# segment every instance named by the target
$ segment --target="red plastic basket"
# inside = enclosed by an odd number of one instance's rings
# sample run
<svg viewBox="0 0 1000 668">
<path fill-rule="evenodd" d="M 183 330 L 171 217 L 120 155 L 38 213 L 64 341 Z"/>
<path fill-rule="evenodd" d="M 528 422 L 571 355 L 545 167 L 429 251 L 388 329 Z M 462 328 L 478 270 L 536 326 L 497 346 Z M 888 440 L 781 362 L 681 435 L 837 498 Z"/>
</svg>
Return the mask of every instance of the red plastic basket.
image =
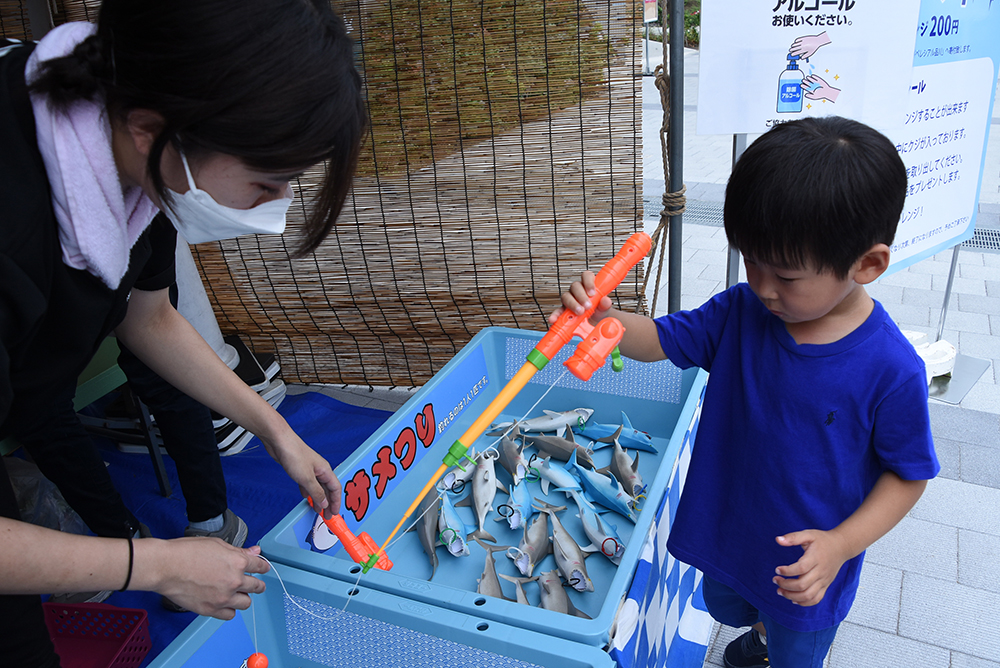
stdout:
<svg viewBox="0 0 1000 668">
<path fill-rule="evenodd" d="M 65 605 L 47 603 L 43 605 L 46 624 L 63 668 L 137 668 L 142 662 L 151 647 L 146 611 L 141 609 L 122 608 L 100 603 L 88 603 Z"/>
</svg>

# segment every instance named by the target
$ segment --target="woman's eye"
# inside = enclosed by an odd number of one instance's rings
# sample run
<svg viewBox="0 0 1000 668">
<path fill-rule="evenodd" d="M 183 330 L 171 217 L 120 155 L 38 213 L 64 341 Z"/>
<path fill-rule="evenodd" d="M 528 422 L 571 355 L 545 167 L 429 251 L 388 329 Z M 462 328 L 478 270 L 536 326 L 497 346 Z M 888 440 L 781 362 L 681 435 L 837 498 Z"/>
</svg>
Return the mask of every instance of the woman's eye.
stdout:
<svg viewBox="0 0 1000 668">
<path fill-rule="evenodd" d="M 262 184 L 258 184 L 258 187 L 264 192 L 269 195 L 277 195 L 281 193 L 280 189 L 272 187 Z"/>
</svg>

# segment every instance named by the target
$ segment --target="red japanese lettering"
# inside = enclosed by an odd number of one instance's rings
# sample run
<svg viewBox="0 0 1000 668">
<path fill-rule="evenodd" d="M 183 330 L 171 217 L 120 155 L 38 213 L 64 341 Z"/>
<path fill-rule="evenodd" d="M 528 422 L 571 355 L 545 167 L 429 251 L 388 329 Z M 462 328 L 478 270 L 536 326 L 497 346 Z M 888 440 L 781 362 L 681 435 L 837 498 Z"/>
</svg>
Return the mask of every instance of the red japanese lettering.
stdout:
<svg viewBox="0 0 1000 668">
<path fill-rule="evenodd" d="M 436 435 L 436 423 L 434 417 L 433 405 L 429 403 L 424 407 L 422 412 L 417 414 L 414 419 L 417 435 L 424 447 L 430 447 L 432 444 Z"/>
<path fill-rule="evenodd" d="M 366 471 L 363 469 L 357 471 L 351 479 L 345 484 L 344 488 L 345 498 L 344 503 L 345 507 L 353 513 L 355 520 L 360 522 L 366 515 L 369 505 L 369 491 L 371 484 L 371 480 Z"/>
<path fill-rule="evenodd" d="M 397 469 L 394 463 L 390 459 L 393 449 L 389 446 L 384 446 L 377 452 L 377 460 L 372 466 L 372 474 L 376 477 L 375 490 L 377 498 L 381 499 L 385 491 L 388 482 L 396 476 Z"/>
<path fill-rule="evenodd" d="M 413 429 L 407 428 L 400 433 L 395 442 L 394 447 L 394 453 L 399 460 L 403 469 L 406 470 L 412 465 L 416 455 L 416 436 Z"/>
</svg>

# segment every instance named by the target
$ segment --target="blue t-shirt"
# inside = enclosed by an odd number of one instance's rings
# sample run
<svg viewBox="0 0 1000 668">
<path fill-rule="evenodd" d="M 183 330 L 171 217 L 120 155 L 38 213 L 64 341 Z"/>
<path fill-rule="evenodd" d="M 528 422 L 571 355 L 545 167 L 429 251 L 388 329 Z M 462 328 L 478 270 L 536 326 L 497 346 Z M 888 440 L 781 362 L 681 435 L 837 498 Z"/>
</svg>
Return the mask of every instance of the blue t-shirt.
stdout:
<svg viewBox="0 0 1000 668">
<path fill-rule="evenodd" d="M 830 627 L 844 620 L 855 597 L 863 555 L 846 562 L 818 606 L 796 606 L 776 594 L 775 567 L 796 563 L 803 553 L 802 546 L 779 547 L 775 537 L 804 529 L 832 530 L 857 509 L 885 470 L 908 480 L 932 479 L 939 470 L 930 431 L 924 363 L 877 301 L 868 320 L 841 340 L 825 345 L 796 344 L 781 320 L 770 313 L 744 283 L 715 296 L 697 310 L 674 313 L 656 320 L 661 345 L 668 358 L 680 368 L 698 366 L 710 372 L 701 420 L 684 488 L 667 545 L 672 555 L 734 589 L 754 606 L 792 630 L 807 632 Z"/>
</svg>

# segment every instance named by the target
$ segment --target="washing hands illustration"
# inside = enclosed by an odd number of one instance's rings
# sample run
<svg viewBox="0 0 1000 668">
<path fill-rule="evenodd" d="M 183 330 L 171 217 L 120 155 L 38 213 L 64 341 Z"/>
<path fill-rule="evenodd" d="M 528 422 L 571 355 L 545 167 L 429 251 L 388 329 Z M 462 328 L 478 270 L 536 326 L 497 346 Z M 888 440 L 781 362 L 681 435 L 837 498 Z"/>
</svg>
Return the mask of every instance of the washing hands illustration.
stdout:
<svg viewBox="0 0 1000 668">
<path fill-rule="evenodd" d="M 811 100 L 820 100 L 825 99 L 835 103 L 841 90 L 831 86 L 822 78 L 817 75 L 809 75 L 804 77 L 801 86 L 804 90 L 804 97 Z"/>
</svg>

